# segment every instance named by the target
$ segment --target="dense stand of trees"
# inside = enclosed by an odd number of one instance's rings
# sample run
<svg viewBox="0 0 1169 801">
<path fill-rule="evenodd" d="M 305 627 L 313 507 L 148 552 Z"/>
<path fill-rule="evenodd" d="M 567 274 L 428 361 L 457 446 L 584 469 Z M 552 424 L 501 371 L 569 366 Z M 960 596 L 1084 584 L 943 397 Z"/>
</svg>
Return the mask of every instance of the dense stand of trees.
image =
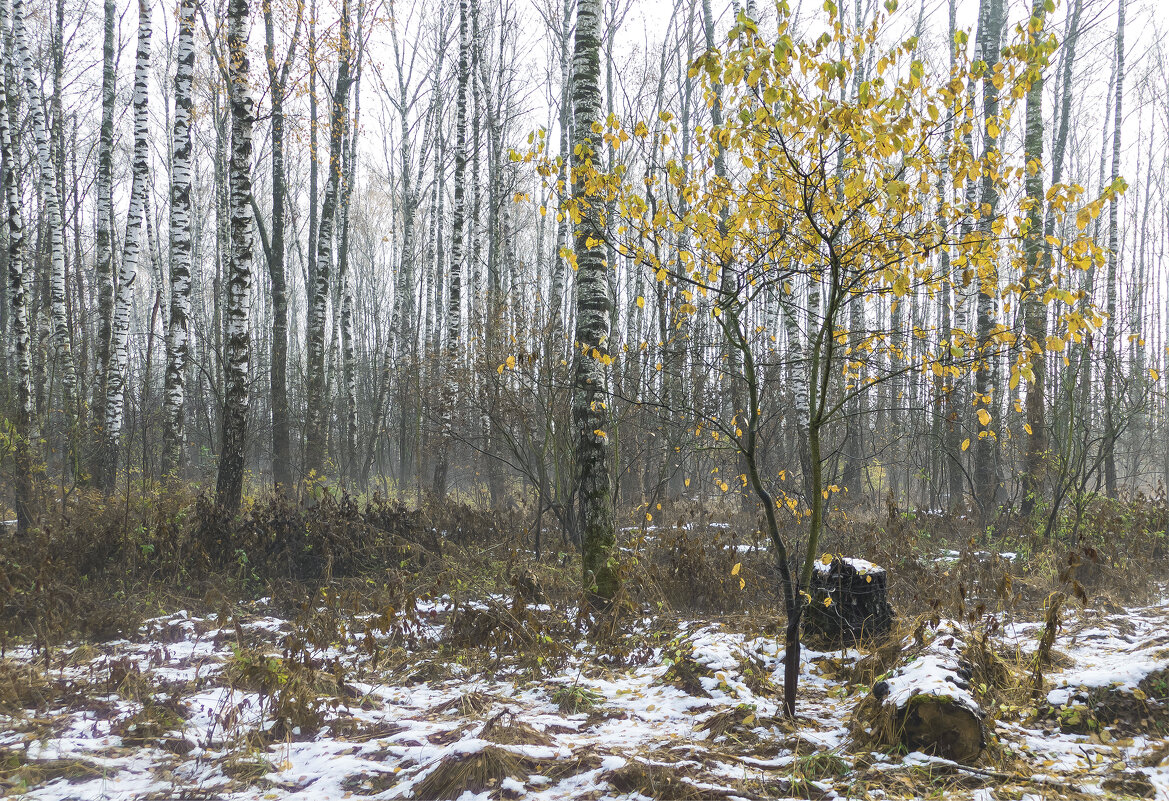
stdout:
<svg viewBox="0 0 1169 801">
<path fill-rule="evenodd" d="M 1095 494 L 1156 493 L 1169 476 L 1164 252 L 1169 236 L 1166 54 L 1154 14 L 1119 0 L 1077 0 L 1018 9 L 998 0 L 928 9 L 902 8 L 860 45 L 879 13 L 870 2 L 794 14 L 784 8 L 679 0 L 667 8 L 625 0 L 450 0 L 439 2 L 286 0 L 150 3 L 13 0 L 0 6 L 4 91 L 0 93 L 0 181 L 4 188 L 1 401 L 4 479 L 20 530 L 80 486 L 109 494 L 137 482 L 212 481 L 226 508 L 267 487 L 311 497 L 321 484 L 505 506 L 521 500 L 584 547 L 587 587 L 612 594 L 615 510 L 741 493 L 747 510 L 822 515 L 818 499 L 973 512 L 992 524 L 1004 508 L 1031 514 L 1050 533 Z M 842 107 L 859 109 L 900 79 L 951 90 L 917 160 L 951 154 L 923 172 L 891 226 L 918 245 L 897 258 L 917 270 L 877 292 L 850 266 L 853 250 L 872 257 L 892 241 L 822 229 L 803 268 L 788 261 L 801 210 L 776 202 L 749 226 L 742 218 L 799 158 L 766 114 L 787 96 L 744 98 L 745 79 L 716 59 L 756 32 L 770 46 L 828 35 L 814 56 L 829 74 L 804 129 L 837 126 L 805 199 L 833 184 L 841 202 L 858 172 Z M 750 125 L 775 138 L 760 165 L 738 139 Z M 865 157 L 889 165 L 907 156 L 905 142 Z"/>
</svg>

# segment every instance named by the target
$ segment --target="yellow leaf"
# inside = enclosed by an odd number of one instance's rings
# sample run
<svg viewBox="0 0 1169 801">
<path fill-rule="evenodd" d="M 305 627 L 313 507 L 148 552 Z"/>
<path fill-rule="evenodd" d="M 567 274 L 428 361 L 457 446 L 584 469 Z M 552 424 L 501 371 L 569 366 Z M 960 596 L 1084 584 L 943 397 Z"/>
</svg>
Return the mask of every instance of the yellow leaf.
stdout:
<svg viewBox="0 0 1169 801">
<path fill-rule="evenodd" d="M 644 309 L 645 305 L 645 300 L 643 296 L 637 296 L 636 303 L 639 309 Z"/>
<path fill-rule="evenodd" d="M 506 360 L 506 364 L 508 369 L 515 369 L 516 365 L 516 357 L 513 355 L 509 355 Z"/>
<path fill-rule="evenodd" d="M 992 418 L 989 412 L 985 409 L 979 409 L 977 414 L 980 424 L 985 427 L 989 425 Z"/>
<path fill-rule="evenodd" d="M 685 477 L 684 481 L 684 485 L 687 489 L 688 488 L 690 484 L 690 479 Z"/>
<path fill-rule="evenodd" d="M 647 512 L 645 516 L 647 522 L 652 522 L 653 518 L 652 514 L 648 512 Z"/>
<path fill-rule="evenodd" d="M 740 578 L 739 582 L 740 586 L 740 590 L 743 590 L 745 587 L 745 580 L 741 578 Z"/>
<path fill-rule="evenodd" d="M 731 571 L 731 576 L 737 576 L 741 569 L 741 562 L 735 564 Z"/>
<path fill-rule="evenodd" d="M 966 438 L 963 442 L 960 449 L 964 452 L 969 448 L 970 444 L 970 439 Z"/>
<path fill-rule="evenodd" d="M 1026 432 L 1028 435 L 1032 435 L 1033 433 L 1032 427 L 1028 424 L 1025 423 L 1023 427 Z"/>
<path fill-rule="evenodd" d="M 832 554 L 828 553 L 824 553 L 820 559 L 821 563 L 825 565 L 830 565 L 833 560 Z"/>
</svg>

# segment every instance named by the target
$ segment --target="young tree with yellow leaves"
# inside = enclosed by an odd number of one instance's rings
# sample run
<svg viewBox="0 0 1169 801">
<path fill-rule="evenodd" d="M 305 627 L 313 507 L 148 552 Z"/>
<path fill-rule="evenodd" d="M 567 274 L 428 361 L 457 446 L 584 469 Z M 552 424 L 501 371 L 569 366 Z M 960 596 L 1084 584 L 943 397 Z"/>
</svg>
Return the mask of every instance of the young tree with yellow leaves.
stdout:
<svg viewBox="0 0 1169 801">
<path fill-rule="evenodd" d="M 784 709 L 794 715 L 800 648 L 800 629 L 829 497 L 839 490 L 829 475 L 830 445 L 851 401 L 892 377 L 918 371 L 951 377 L 987 366 L 1014 348 L 1010 390 L 1034 375 L 1029 363 L 1046 345 L 1021 338 L 985 308 L 976 330 L 934 331 L 927 348 L 892 348 L 893 333 L 879 328 L 848 330 L 853 304 L 903 303 L 915 292 L 938 298 L 952 275 L 940 252 L 950 252 L 962 280 L 991 301 L 1022 297 L 1043 304 L 1059 329 L 1073 333 L 1097 326 L 1096 314 L 1079 306 L 1065 276 L 1054 275 L 1036 299 L 1023 285 L 1000 282 L 1000 265 L 1022 269 L 1028 217 L 1000 213 L 979 221 L 985 198 L 1021 186 L 1027 171 L 1003 145 L 1016 108 L 1035 76 L 1036 53 L 1049 51 L 1054 41 L 1040 39 L 1042 20 L 1021 27 L 1024 46 L 1005 48 L 992 69 L 986 59 L 958 59 L 948 80 L 928 81 L 913 38 L 887 50 L 878 39 L 896 3 L 862 29 L 847 30 L 830 1 L 828 25 L 819 36 L 799 39 L 792 32 L 791 12 L 781 1 L 775 34 L 765 38 L 752 18 L 740 15 L 723 50 L 711 48 L 691 66 L 691 76 L 700 77 L 708 105 L 721 109 L 710 128 L 695 130 L 696 155 L 690 170 L 678 161 L 670 136 L 678 130 L 667 113 L 664 128 L 640 122 L 628 133 L 614 119 L 593 128 L 616 147 L 638 138 L 658 149 L 662 173 L 633 176 L 621 169 L 576 180 L 589 191 L 568 204 L 571 215 L 611 202 L 618 218 L 612 225 L 620 251 L 660 282 L 675 284 L 684 300 L 680 316 L 709 313 L 722 332 L 727 352 L 719 367 L 742 408 L 692 409 L 697 436 L 733 451 L 744 471 L 736 481 L 716 480 L 725 493 L 734 483 L 761 502 L 787 612 Z M 777 357 L 759 308 L 774 291 L 804 335 L 790 367 L 807 388 L 806 409 L 798 416 L 809 451 L 803 491 L 785 489 L 786 469 L 773 476 L 761 467 L 768 444 L 761 436 L 761 374 Z M 1103 200 L 1083 204 L 1079 187 L 1052 186 L 1045 198 L 1060 217 L 1075 209 L 1078 223 L 1099 213 Z M 1078 231 L 1068 242 L 1057 241 L 1069 270 L 1085 268 L 1102 254 Z M 981 156 L 971 146 L 976 88 L 994 87 Z M 979 439 L 996 438 L 996 423 L 986 405 L 978 408 Z M 794 541 L 781 535 L 780 514 L 793 514 L 805 533 Z M 968 181 L 982 183 L 981 199 L 950 192 Z M 670 207 L 650 201 L 665 190 L 688 202 Z M 820 299 L 801 308 L 794 296 L 801 284 Z M 844 92 L 863 59 L 870 65 L 864 80 Z M 552 176 L 555 166 L 545 161 L 540 172 Z M 677 242 L 688 243 L 686 251 L 671 252 Z"/>
</svg>

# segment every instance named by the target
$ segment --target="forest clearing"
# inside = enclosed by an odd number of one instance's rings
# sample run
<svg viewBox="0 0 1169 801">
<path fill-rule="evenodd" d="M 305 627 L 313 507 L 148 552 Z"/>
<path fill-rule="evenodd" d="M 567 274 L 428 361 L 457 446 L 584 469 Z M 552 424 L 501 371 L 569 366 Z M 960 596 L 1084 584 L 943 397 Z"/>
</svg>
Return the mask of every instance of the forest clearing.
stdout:
<svg viewBox="0 0 1169 801">
<path fill-rule="evenodd" d="M 880 521 L 889 543 L 880 547 L 895 608 L 928 608 L 929 615 L 897 616 L 889 633 L 848 645 L 807 634 L 795 718 L 783 716 L 783 621 L 766 544 L 756 532 L 701 517 L 621 532 L 631 593 L 601 617 L 580 616 L 572 555 L 541 559 L 479 512 L 435 521 L 384 503 L 366 509 L 327 503 L 303 526 L 296 508 L 276 501 L 253 511 L 251 537 L 264 537 L 268 562 L 231 564 L 235 551 L 220 554 L 221 566 L 185 589 L 162 576 L 179 564 L 165 559 L 148 580 L 142 539 L 119 542 L 98 524 L 84 535 L 94 553 L 117 554 L 133 575 L 95 573 L 89 588 L 71 576 L 41 577 L 23 617 L 30 634 L 6 643 L 0 673 L 4 788 L 39 799 L 532 798 L 1067 798 L 1164 798 L 1169 792 L 1169 605 L 1162 566 L 1144 574 L 1145 557 L 1118 549 L 1056 555 L 1009 538 L 979 547 L 937 535 L 939 519 Z M 914 729 L 875 708 L 884 682 L 887 702 L 899 692 L 975 705 L 979 735 L 971 753 L 940 729 Z M 320 563 L 294 559 L 302 539 L 280 540 L 272 533 L 306 530 L 312 548 L 345 577 L 314 574 Z M 211 553 L 195 558 L 201 539 L 169 530 L 185 565 L 216 563 Z M 182 602 L 193 605 L 161 616 L 150 611 Z M 853 526 L 853 543 L 864 539 L 869 523 Z M 364 557 L 334 560 L 334 548 Z M 137 600 L 113 600 L 117 586 Z"/>
<path fill-rule="evenodd" d="M 777 0 L 0 0 L 0 794 L 40 799 L 756 799 L 1169 799 L 1169 76 L 1162 0 Z"/>
</svg>

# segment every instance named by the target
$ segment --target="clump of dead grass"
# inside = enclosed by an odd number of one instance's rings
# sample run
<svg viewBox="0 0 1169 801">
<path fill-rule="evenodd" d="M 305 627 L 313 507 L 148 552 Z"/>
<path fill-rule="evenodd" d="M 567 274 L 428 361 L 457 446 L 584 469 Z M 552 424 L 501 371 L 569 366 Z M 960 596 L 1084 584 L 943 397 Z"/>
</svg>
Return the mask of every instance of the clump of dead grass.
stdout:
<svg viewBox="0 0 1169 801">
<path fill-rule="evenodd" d="M 275 766 L 259 752 L 248 750 L 229 755 L 221 764 L 221 769 L 223 773 L 238 783 L 245 785 L 257 784 L 265 775 L 275 770 Z"/>
<path fill-rule="evenodd" d="M 48 680 L 43 672 L 28 664 L 6 659 L 0 661 L 0 713 L 11 714 L 23 710 L 45 708 L 60 694 L 58 686 Z"/>
<path fill-rule="evenodd" d="M 758 739 L 754 731 L 761 723 L 756 714 L 756 707 L 752 704 L 740 704 L 732 708 L 713 713 L 695 727 L 695 731 L 706 731 L 710 740 L 715 740 L 725 735 L 738 741 Z"/>
<path fill-rule="evenodd" d="M 504 700 L 496 695 L 479 691 L 470 691 L 435 706 L 429 711 L 435 715 L 449 713 L 453 711 L 461 717 L 477 717 L 487 713 L 496 703 L 500 703 Z"/>
<path fill-rule="evenodd" d="M 6 794 L 19 794 L 46 783 L 62 779 L 74 784 L 102 776 L 102 769 L 94 765 L 79 759 L 27 759 L 22 751 L 16 750 L 0 751 L 0 789 Z"/>
<path fill-rule="evenodd" d="M 480 738 L 499 745 L 527 745 L 550 746 L 554 743 L 546 734 L 519 718 L 514 711 L 505 709 L 486 722 L 479 734 Z"/>
<path fill-rule="evenodd" d="M 898 664 L 905 649 L 915 642 L 920 642 L 925 623 L 921 618 L 911 620 L 900 618 L 895 623 L 896 628 L 883 639 L 872 646 L 872 650 L 853 665 L 847 680 L 847 684 L 850 690 L 856 687 L 869 687 L 889 672 Z"/>
<path fill-rule="evenodd" d="M 529 775 L 529 770 L 522 757 L 504 748 L 489 744 L 479 751 L 468 754 L 456 754 L 443 758 L 414 788 L 414 797 L 429 799 L 454 799 L 466 792 L 477 793 L 497 788 L 505 778 L 524 779 Z"/>
<path fill-rule="evenodd" d="M 618 792 L 635 794 L 653 799 L 677 801 L 706 801 L 710 799 L 724 799 L 734 794 L 732 789 L 697 784 L 696 762 L 661 764 L 638 758 L 632 758 L 619 768 L 608 772 L 603 776 Z"/>
<path fill-rule="evenodd" d="M 115 723 L 112 728 L 112 733 L 121 737 L 125 746 L 135 747 L 156 743 L 166 735 L 182 729 L 185 723 L 184 708 L 176 702 L 166 703 L 158 703 L 150 702 L 128 717 Z"/>
</svg>

